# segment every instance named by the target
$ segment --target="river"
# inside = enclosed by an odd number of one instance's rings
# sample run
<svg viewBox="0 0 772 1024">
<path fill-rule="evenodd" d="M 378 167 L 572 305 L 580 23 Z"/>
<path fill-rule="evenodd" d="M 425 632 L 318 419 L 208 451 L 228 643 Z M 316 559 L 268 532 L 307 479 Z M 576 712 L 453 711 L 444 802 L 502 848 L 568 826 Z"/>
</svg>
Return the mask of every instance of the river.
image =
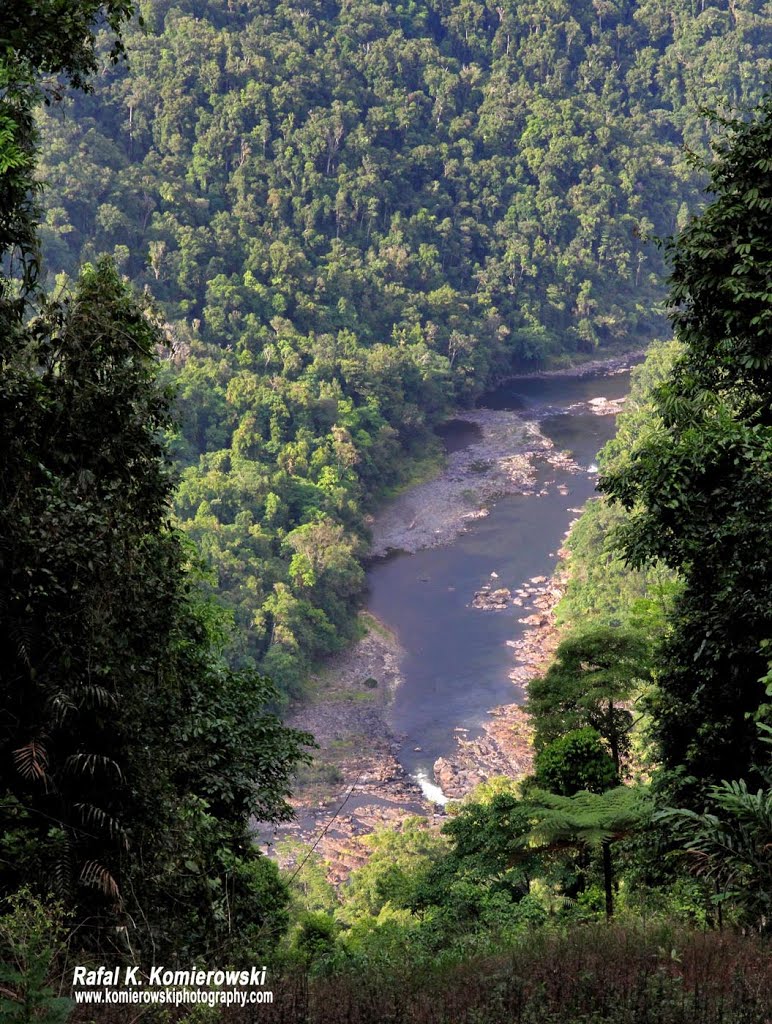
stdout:
<svg viewBox="0 0 772 1024">
<path fill-rule="evenodd" d="M 403 679 L 388 713 L 391 727 L 401 740 L 400 763 L 431 797 L 434 760 L 454 752 L 458 726 L 475 736 L 491 707 L 518 700 L 518 689 L 508 676 L 513 667 L 513 652 L 507 642 L 519 639 L 526 627 L 517 620 L 528 612 L 511 605 L 503 611 L 484 611 L 471 607 L 472 595 L 487 583 L 515 590 L 535 576 L 550 576 L 556 567 L 558 550 L 576 512 L 595 492 L 595 454 L 614 433 L 614 416 L 599 416 L 588 410 L 587 401 L 601 396 L 612 400 L 625 396 L 629 386 L 629 372 L 606 375 L 528 377 L 514 380 L 482 400 L 483 407 L 518 411 L 526 419 L 538 421 L 541 431 L 560 449 L 568 449 L 583 472 L 560 471 L 537 459 L 537 491 L 546 488 L 546 495 L 509 495 L 494 503 L 487 517 L 476 521 L 450 543 L 409 554 L 397 552 L 372 564 L 368 573 L 368 609 L 396 634 L 405 652 L 402 668 Z M 478 434 L 474 425 L 458 421 L 448 424 L 443 434 L 449 451 L 472 442 Z"/>
</svg>

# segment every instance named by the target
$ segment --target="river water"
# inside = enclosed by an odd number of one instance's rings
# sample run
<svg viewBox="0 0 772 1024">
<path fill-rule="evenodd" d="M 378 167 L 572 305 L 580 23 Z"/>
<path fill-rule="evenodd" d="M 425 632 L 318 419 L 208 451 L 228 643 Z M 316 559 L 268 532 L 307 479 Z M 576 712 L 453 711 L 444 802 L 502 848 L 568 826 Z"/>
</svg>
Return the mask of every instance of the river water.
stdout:
<svg viewBox="0 0 772 1024">
<path fill-rule="evenodd" d="M 614 434 L 614 417 L 593 415 L 585 404 L 596 397 L 619 398 L 628 393 L 629 372 L 606 375 L 531 377 L 513 380 L 480 403 L 488 408 L 513 410 L 536 422 L 559 450 L 568 449 L 584 471 L 578 474 L 560 471 L 537 459 L 537 491 L 546 485 L 547 495 L 511 495 L 498 500 L 486 518 L 477 520 L 450 544 L 409 554 L 396 553 L 373 564 L 368 572 L 369 609 L 396 633 L 406 653 L 402 666 L 403 684 L 399 687 L 390 711 L 390 726 L 403 740 L 399 757 L 404 769 L 427 789 L 436 757 L 453 754 L 457 727 L 469 728 L 468 739 L 477 734 L 489 708 L 519 700 L 520 690 L 508 677 L 516 662 L 507 641 L 518 640 L 526 627 L 517 621 L 530 612 L 513 605 L 502 611 L 481 611 L 470 606 L 473 594 L 486 584 L 516 590 L 533 577 L 554 572 L 558 550 L 576 511 L 595 493 L 594 461 L 598 450 Z M 456 422 L 445 428 L 445 443 L 450 450 L 477 439 L 474 425 Z M 561 483 L 570 489 L 566 496 L 556 489 Z M 569 408 L 581 402 L 584 408 Z"/>
</svg>

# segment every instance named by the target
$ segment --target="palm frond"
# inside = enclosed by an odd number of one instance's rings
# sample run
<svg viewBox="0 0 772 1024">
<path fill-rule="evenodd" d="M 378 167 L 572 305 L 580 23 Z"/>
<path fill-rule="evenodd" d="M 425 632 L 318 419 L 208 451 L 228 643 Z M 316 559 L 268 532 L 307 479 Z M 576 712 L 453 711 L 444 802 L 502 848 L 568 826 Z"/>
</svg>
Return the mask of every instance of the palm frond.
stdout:
<svg viewBox="0 0 772 1024">
<path fill-rule="evenodd" d="M 54 723 L 59 727 L 63 725 L 69 715 L 76 711 L 77 707 L 68 694 L 60 691 L 51 698 L 48 703 Z"/>
<path fill-rule="evenodd" d="M 13 751 L 14 761 L 19 772 L 25 779 L 43 781 L 47 778 L 48 756 L 45 748 L 41 740 L 30 740 L 27 744 Z"/>
<path fill-rule="evenodd" d="M 124 828 L 118 820 L 96 805 L 83 802 L 74 804 L 74 808 L 80 816 L 82 822 L 89 830 L 106 832 L 112 838 L 120 838 L 126 845 L 126 838 Z"/>
<path fill-rule="evenodd" d="M 27 624 L 15 622 L 9 628 L 9 635 L 15 646 L 17 657 L 28 670 L 32 668 L 31 657 L 30 653 L 32 645 L 32 630 Z"/>
<path fill-rule="evenodd" d="M 97 770 L 102 770 L 122 780 L 122 773 L 119 764 L 113 759 L 102 754 L 80 752 L 67 757 L 63 769 L 70 774 L 89 775 L 93 778 Z"/>
<path fill-rule="evenodd" d="M 77 689 L 78 701 L 78 706 L 86 708 L 97 708 L 114 707 L 118 705 L 115 696 L 104 687 L 90 682 L 81 684 Z"/>
<path fill-rule="evenodd" d="M 96 860 L 89 860 L 83 866 L 79 880 L 82 885 L 100 890 L 105 896 L 113 899 L 115 903 L 120 904 L 121 900 L 119 888 L 114 878 L 107 868 Z"/>
</svg>

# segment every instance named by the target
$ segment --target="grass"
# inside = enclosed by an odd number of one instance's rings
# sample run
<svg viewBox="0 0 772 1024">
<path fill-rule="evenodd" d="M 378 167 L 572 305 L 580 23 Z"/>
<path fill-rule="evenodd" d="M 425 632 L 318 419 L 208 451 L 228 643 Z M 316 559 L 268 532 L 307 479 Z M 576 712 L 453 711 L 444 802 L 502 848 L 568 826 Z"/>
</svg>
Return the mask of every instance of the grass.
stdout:
<svg viewBox="0 0 772 1024">
<path fill-rule="evenodd" d="M 371 631 L 392 643 L 396 641 L 395 635 L 389 628 L 373 615 L 369 612 L 361 611 L 358 616 L 362 631 L 362 637 Z"/>
<path fill-rule="evenodd" d="M 768 1024 L 772 1010 L 772 963 L 767 944 L 755 937 L 639 923 L 609 927 L 595 923 L 566 930 L 542 929 L 525 933 L 499 953 L 450 959 L 427 952 L 419 960 L 357 957 L 343 970 L 313 974 L 299 967 L 279 973 L 269 970 L 267 987 L 273 991 L 274 1004 L 226 1009 L 207 1018 L 207 1024 L 347 1024 Z M 74 1021 L 110 1024 L 126 1021 L 125 1007 L 103 1008 L 95 1014 L 92 1006 L 86 1015 L 83 1008 Z M 179 1024 L 188 1019 L 181 1011 L 166 1018 Z"/>
<path fill-rule="evenodd" d="M 437 477 L 446 466 L 446 456 L 443 444 L 439 438 L 431 437 L 419 454 L 412 453 L 405 458 L 399 479 L 396 483 L 381 489 L 376 496 L 376 502 L 379 507 L 397 497 L 406 491 Z"/>
</svg>

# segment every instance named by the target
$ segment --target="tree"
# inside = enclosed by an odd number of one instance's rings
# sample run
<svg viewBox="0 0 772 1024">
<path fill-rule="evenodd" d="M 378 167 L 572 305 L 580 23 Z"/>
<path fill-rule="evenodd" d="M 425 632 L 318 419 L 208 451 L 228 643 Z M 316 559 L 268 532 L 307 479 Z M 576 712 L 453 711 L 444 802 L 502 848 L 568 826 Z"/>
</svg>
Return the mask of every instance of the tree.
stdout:
<svg viewBox="0 0 772 1024">
<path fill-rule="evenodd" d="M 76 88 L 87 88 L 89 75 L 97 68 L 95 28 L 99 22 L 107 25 L 114 36 L 110 56 L 116 62 L 124 52 L 121 30 L 134 11 L 132 0 L 77 0 L 64 6 L 56 0 L 44 0 L 32 10 L 24 0 L 9 0 L 4 5 L 0 39 L 0 257 L 18 257 L 24 291 L 33 286 L 38 270 L 36 226 L 38 185 L 34 180 L 37 136 L 31 111 L 40 96 L 40 75 L 62 75 Z M 10 310 L 20 316 L 23 306 L 13 300 L 7 274 L 0 275 L 0 316 L 7 317 Z"/>
<path fill-rule="evenodd" d="M 570 796 L 582 790 L 598 793 L 610 788 L 619 782 L 616 766 L 595 729 L 587 728 L 570 731 L 558 739 L 547 744 L 537 753 L 535 761 L 535 777 L 538 785 L 551 792 L 566 796 Z"/>
<path fill-rule="evenodd" d="M 572 796 L 563 796 L 536 791 L 529 793 L 528 797 L 532 818 L 531 841 L 545 852 L 571 845 L 601 853 L 607 919 L 613 916 L 613 887 L 614 877 L 611 845 L 628 836 L 652 816 L 652 803 L 646 788 L 621 786 L 601 793 L 579 792 Z"/>
<path fill-rule="evenodd" d="M 82 89 L 89 87 L 89 78 L 97 69 L 96 28 L 104 24 L 114 33 L 110 56 L 114 61 L 125 52 L 121 36 L 122 26 L 134 14 L 135 4 L 130 0 L 76 0 L 64 6 L 57 0 L 43 0 L 35 5 L 34 17 L 26 0 L 9 0 L 4 4 L 1 45 L 5 52 L 37 74 L 63 74 L 74 87 Z"/>
<path fill-rule="evenodd" d="M 529 685 L 527 708 L 535 722 L 535 745 L 538 750 L 569 732 L 587 727 L 594 729 L 607 742 L 618 778 L 621 778 L 623 759 L 629 747 L 629 735 L 633 720 L 628 704 L 636 689 L 649 674 L 649 644 L 641 634 L 629 629 L 600 626 L 570 634 L 558 647 L 554 661 L 543 677 L 532 680 Z"/>
<path fill-rule="evenodd" d="M 678 571 L 684 581 L 658 667 L 658 692 L 651 712 L 666 774 L 661 781 L 669 798 L 695 806 L 707 788 L 723 779 L 754 778 L 754 766 L 763 762 L 752 718 L 763 699 L 764 641 L 772 635 L 772 569 L 769 507 L 772 502 L 772 357 L 770 351 L 772 300 L 768 270 L 772 255 L 772 190 L 769 153 L 772 142 L 772 98 L 766 98 L 749 121 L 723 121 L 724 139 L 709 170 L 714 202 L 670 244 L 672 321 L 683 350 L 669 379 L 654 391 L 659 423 L 636 444 L 628 461 L 601 475 L 601 490 L 632 513 L 620 528 L 620 544 L 629 562 L 638 567 L 659 558 Z"/>
<path fill-rule="evenodd" d="M 37 274 L 37 240 L 35 225 L 37 187 L 34 181 L 34 147 L 33 104 L 27 91 L 14 80 L 5 64 L 0 61 L 0 257 L 10 260 L 17 259 L 21 272 L 21 282 L 15 288 L 8 278 L 0 274 L 0 328 L 7 340 L 24 307 L 18 299 L 17 287 L 23 293 L 31 287 Z"/>
<path fill-rule="evenodd" d="M 443 828 L 443 833 L 451 838 L 453 845 L 453 856 L 459 866 L 480 876 L 499 876 L 522 864 L 523 853 L 530 827 L 528 805 L 511 792 L 493 792 L 489 799 L 476 798 L 463 805 Z"/>
<path fill-rule="evenodd" d="M 164 340 L 150 316 L 134 301 L 107 260 L 85 268 L 73 294 L 51 303 L 37 289 L 34 103 L 40 99 L 40 75 L 57 73 L 83 89 L 97 64 L 96 29 L 107 27 L 113 34 L 112 59 L 122 54 L 121 27 L 134 8 L 126 1 L 23 4 L 12 1 L 4 6 L 0 63 L 0 397 L 0 618 L 0 887 L 5 894 L 26 884 L 40 895 L 56 890 L 80 923 L 90 917 L 89 942 L 125 935 L 129 947 L 158 951 L 175 944 L 175 924 L 185 931 L 189 956 L 274 938 L 285 919 L 287 893 L 275 867 L 257 854 L 248 837 L 251 816 L 276 820 L 288 816 L 287 782 L 311 737 L 286 729 L 268 709 L 278 697 L 270 682 L 253 672 L 232 673 L 223 658 L 226 633 L 213 606 L 201 601 L 188 563 L 196 558 L 169 523 L 173 482 L 165 436 L 171 424 L 171 391 L 159 383 L 156 356 Z"/>
<path fill-rule="evenodd" d="M 172 485 L 163 432 L 170 422 L 170 392 L 158 384 L 155 354 L 161 337 L 106 262 L 87 269 L 71 299 L 44 305 L 40 316 L 19 336 L 24 342 L 4 360 L 0 377 L 0 446 L 4 467 L 0 491 L 0 724 L 0 808 L 3 817 L 0 881 L 5 892 L 27 883 L 44 893 L 53 887 L 79 914 L 112 925 L 155 890 L 158 899 L 142 912 L 142 941 L 160 946 L 165 923 L 196 914 L 203 925 L 190 928 L 191 944 L 210 942 L 215 919 L 199 909 L 204 891 L 210 909 L 217 884 L 229 886 L 237 917 L 262 869 L 246 847 L 249 817 L 286 817 L 287 782 L 309 738 L 286 729 L 265 709 L 277 696 L 269 683 L 252 674 L 235 675 L 224 666 L 216 622 L 191 589 L 185 546 L 168 521 Z M 192 885 L 186 863 L 197 863 Z"/>
<path fill-rule="evenodd" d="M 772 846 L 772 777 L 767 773 L 766 784 L 754 792 L 749 789 L 745 780 L 725 781 L 709 790 L 707 809 L 700 814 L 688 808 L 666 809 L 654 816 L 676 833 L 680 850 L 695 873 L 715 884 L 719 909 L 724 902 L 736 905 L 742 922 L 761 931 L 768 930 L 772 919 L 772 859 L 769 854 Z"/>
<path fill-rule="evenodd" d="M 344 905 L 339 915 L 342 921 L 353 923 L 357 918 L 376 918 L 388 903 L 396 907 L 408 906 L 421 882 L 423 875 L 442 859 L 448 849 L 446 841 L 430 829 L 426 819 L 408 817 L 399 831 L 387 829 L 374 833 L 367 838 L 370 856 L 366 864 L 352 874 Z"/>
<path fill-rule="evenodd" d="M 689 808 L 665 808 L 654 815 L 654 819 L 676 834 L 679 839 L 675 854 L 685 860 L 695 874 L 713 883 L 720 921 L 724 903 L 735 907 L 742 923 L 764 932 L 772 927 L 772 774 L 768 760 L 757 768 L 763 784 L 753 793 L 743 779 L 723 782 L 709 789 L 706 808 L 700 814 Z M 761 706 L 756 722 L 761 745 L 772 748 L 772 727 L 765 720 L 772 711 L 772 704 L 767 700 Z M 772 671 L 764 679 L 767 699 L 772 697 Z"/>
</svg>

